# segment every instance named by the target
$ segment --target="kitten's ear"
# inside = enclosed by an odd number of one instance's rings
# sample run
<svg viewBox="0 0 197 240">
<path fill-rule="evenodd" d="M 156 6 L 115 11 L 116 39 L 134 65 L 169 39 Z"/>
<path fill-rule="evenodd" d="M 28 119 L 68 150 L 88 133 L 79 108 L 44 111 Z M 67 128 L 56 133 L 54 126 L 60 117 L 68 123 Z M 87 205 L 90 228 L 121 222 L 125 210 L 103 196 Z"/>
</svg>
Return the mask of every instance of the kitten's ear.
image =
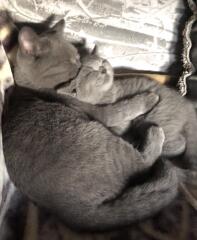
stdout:
<svg viewBox="0 0 197 240">
<path fill-rule="evenodd" d="M 36 55 L 37 48 L 39 41 L 38 35 L 29 27 L 24 27 L 20 30 L 18 38 L 20 48 L 24 54 Z"/>
<path fill-rule="evenodd" d="M 95 45 L 91 53 L 91 55 L 98 56 L 98 47 L 95 43 Z"/>
<path fill-rule="evenodd" d="M 62 19 L 56 23 L 53 27 L 52 30 L 58 33 L 63 33 L 65 25 L 65 21 L 66 20 Z"/>
</svg>

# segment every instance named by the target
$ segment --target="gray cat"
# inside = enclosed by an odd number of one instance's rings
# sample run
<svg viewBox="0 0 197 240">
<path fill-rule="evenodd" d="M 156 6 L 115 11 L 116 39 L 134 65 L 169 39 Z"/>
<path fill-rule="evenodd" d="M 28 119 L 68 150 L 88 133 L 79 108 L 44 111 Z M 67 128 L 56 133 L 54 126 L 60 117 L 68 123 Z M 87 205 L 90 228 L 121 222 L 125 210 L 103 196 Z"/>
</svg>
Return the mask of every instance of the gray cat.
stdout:
<svg viewBox="0 0 197 240">
<path fill-rule="evenodd" d="M 140 181 L 139 186 L 135 180 L 139 174 L 147 173 L 161 154 L 164 140 L 164 134 L 162 128 L 153 125 L 148 129 L 145 143 L 140 150 L 135 148 L 107 129 L 104 125 L 111 127 L 118 125 L 124 121 L 130 121 L 154 108 L 159 99 L 157 94 L 147 92 L 135 95 L 134 97 L 104 106 L 96 106 L 82 102 L 70 96 L 59 95 L 49 90 L 36 90 L 36 83 L 41 83 L 43 88 L 52 88 L 57 80 L 58 84 L 67 80 L 72 68 L 79 69 L 78 57 L 70 59 L 70 56 L 75 56 L 75 49 L 66 43 L 62 35 L 63 21 L 47 32 L 38 36 L 31 28 L 26 27 L 22 28 L 19 34 L 19 48 L 17 54 L 15 70 L 14 74 L 16 83 L 24 84 L 22 87 L 18 85 L 9 90 L 6 95 L 3 122 L 2 126 L 4 154 L 7 167 L 10 178 L 19 189 L 33 201 L 39 205 L 48 209 L 56 214 L 70 226 L 88 230 L 103 230 L 126 225 L 155 213 L 168 204 L 177 195 L 178 182 L 182 181 L 182 175 L 166 161 L 161 161 L 152 168 L 152 176 L 147 175 L 146 181 Z"/>
<path fill-rule="evenodd" d="M 134 96 L 141 93 L 147 92 L 153 92 L 159 95 L 160 99 L 159 103 L 150 111 L 137 121 L 135 121 L 134 125 L 139 124 L 139 122 L 153 122 L 161 126 L 164 131 L 165 139 L 162 154 L 166 156 L 171 157 L 179 155 L 185 151 L 184 156 L 186 167 L 197 169 L 197 121 L 195 109 L 189 101 L 179 95 L 176 91 L 147 78 L 140 76 L 117 78 L 114 79 L 113 70 L 108 61 L 95 55 L 91 55 L 84 58 L 82 66 L 80 71 L 76 78 L 65 86 L 65 87 L 59 90 L 59 92 L 69 94 L 76 97 L 82 101 L 94 104 L 107 104 L 116 102 L 118 100 Z M 121 135 L 126 131 L 131 123 L 129 121 L 125 121 L 113 127 L 113 131 Z"/>
</svg>

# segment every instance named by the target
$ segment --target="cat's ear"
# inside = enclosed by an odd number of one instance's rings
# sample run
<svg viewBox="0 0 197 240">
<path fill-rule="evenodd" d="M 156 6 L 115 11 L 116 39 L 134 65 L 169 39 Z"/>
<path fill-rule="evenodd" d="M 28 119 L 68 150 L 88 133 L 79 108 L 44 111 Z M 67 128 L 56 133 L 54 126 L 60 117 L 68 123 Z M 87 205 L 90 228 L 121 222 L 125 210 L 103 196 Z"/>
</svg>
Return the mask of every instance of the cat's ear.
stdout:
<svg viewBox="0 0 197 240">
<path fill-rule="evenodd" d="M 65 21 L 66 20 L 62 19 L 56 23 L 53 27 L 52 30 L 56 32 L 57 33 L 58 33 L 62 34 L 64 30 L 65 25 Z"/>
<path fill-rule="evenodd" d="M 23 27 L 20 31 L 18 36 L 19 46 L 21 50 L 24 54 L 33 55 L 35 55 L 37 50 L 37 47 L 39 43 L 39 39 L 38 36 L 31 28 L 27 27 Z"/>
</svg>

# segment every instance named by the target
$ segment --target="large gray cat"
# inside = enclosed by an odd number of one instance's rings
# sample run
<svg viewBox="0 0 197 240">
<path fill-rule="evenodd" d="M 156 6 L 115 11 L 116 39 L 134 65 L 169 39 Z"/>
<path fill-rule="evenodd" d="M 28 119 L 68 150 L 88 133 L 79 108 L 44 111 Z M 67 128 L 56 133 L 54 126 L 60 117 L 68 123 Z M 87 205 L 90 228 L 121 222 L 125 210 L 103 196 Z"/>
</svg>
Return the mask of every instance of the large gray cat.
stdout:
<svg viewBox="0 0 197 240">
<path fill-rule="evenodd" d="M 36 90 L 36 82 L 41 83 L 43 88 L 54 87 L 55 82 L 64 82 L 70 74 L 70 70 L 79 68 L 78 57 L 70 58 L 75 55 L 75 49 L 66 43 L 62 35 L 62 21 L 48 32 L 38 35 L 30 28 L 24 26 L 19 34 L 19 49 L 17 55 L 15 70 L 15 77 L 16 83 L 21 83 L 25 86 L 16 86 L 11 89 L 6 101 L 2 128 L 4 153 L 9 175 L 16 186 L 33 201 L 57 214 L 70 226 L 82 229 L 101 230 L 125 225 L 150 215 L 156 212 L 166 205 L 176 196 L 178 183 L 183 180 L 176 169 L 168 165 L 167 161 L 156 164 L 154 174 L 138 185 L 134 180 L 137 174 L 148 171 L 161 154 L 164 140 L 164 134 L 162 128 L 153 125 L 148 129 L 145 143 L 140 151 L 107 129 L 104 125 L 111 127 L 118 125 L 123 121 L 129 121 L 151 110 L 158 102 L 158 95 L 146 92 L 110 105 L 102 106 L 94 106 L 80 101 L 70 96 L 65 97 L 46 90 Z"/>
<path fill-rule="evenodd" d="M 140 76 L 117 78 L 114 79 L 113 70 L 108 61 L 100 58 L 95 55 L 91 55 L 84 58 L 80 72 L 75 79 L 67 84 L 64 88 L 59 90 L 60 92 L 72 95 L 82 101 L 94 104 L 107 104 L 116 102 L 118 100 L 134 96 L 141 93 L 147 92 L 153 92 L 159 95 L 160 99 L 159 103 L 150 111 L 141 118 L 135 121 L 134 125 L 144 122 L 154 122 L 163 128 L 165 136 L 165 138 L 162 155 L 170 156 L 172 157 L 178 155 L 184 152 L 185 165 L 194 169 L 197 169 L 197 121 L 195 109 L 189 101 L 179 95 L 176 91 L 147 78 Z M 130 125 L 130 121 L 125 121 L 113 127 L 113 131 L 119 134 L 123 134 Z"/>
</svg>

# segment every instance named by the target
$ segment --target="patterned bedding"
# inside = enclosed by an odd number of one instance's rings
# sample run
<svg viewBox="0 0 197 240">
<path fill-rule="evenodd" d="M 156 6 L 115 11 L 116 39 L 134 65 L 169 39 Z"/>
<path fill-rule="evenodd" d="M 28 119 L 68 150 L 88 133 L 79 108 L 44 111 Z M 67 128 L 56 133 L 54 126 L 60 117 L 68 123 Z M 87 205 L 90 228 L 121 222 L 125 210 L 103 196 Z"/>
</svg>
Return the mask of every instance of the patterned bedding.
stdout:
<svg viewBox="0 0 197 240">
<path fill-rule="evenodd" d="M 159 71 L 166 72 L 176 59 L 176 47 L 177 43 L 182 21 L 181 20 L 185 14 L 187 8 L 184 3 L 184 0 L 148 0 L 146 1 L 140 0 L 58 0 L 2 0 L 0 4 L 11 11 L 19 19 L 27 21 L 41 21 L 51 14 L 55 14 L 59 18 L 65 18 L 66 22 L 65 32 L 67 37 L 75 41 L 79 41 L 86 39 L 88 48 L 92 48 L 97 43 L 99 54 L 109 60 L 114 67 L 125 67 L 133 69 L 153 71 Z"/>
</svg>

